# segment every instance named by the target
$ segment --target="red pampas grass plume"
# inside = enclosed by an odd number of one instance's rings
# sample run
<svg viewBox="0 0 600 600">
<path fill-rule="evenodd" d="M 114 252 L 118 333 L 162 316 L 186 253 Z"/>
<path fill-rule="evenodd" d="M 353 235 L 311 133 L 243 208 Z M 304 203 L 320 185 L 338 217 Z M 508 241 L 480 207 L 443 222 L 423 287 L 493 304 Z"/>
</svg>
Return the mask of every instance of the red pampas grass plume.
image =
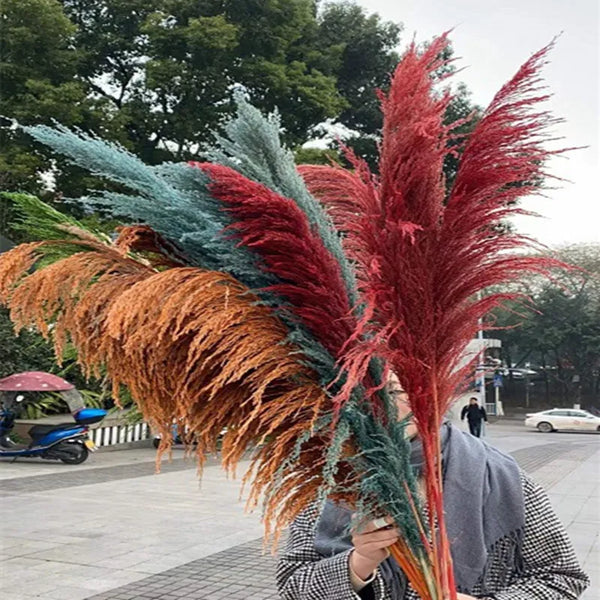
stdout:
<svg viewBox="0 0 600 600">
<path fill-rule="evenodd" d="M 443 167 L 456 124 L 444 125 L 444 115 L 451 98 L 449 90 L 440 94 L 434 90 L 435 73 L 443 64 L 442 54 L 448 43 L 445 34 L 420 53 L 413 43 L 397 67 L 388 94 L 380 94 L 384 119 L 379 161 L 379 177 L 372 174 L 365 162 L 350 153 L 351 172 L 338 167 L 300 166 L 300 171 L 312 193 L 323 201 L 339 228 L 345 233 L 347 250 L 358 265 L 361 297 L 365 305 L 365 314 L 354 333 L 355 345 L 347 348 L 345 367 L 350 374 L 360 374 L 367 358 L 375 353 L 385 359 L 409 395 L 411 409 L 424 446 L 426 491 L 431 531 L 438 530 L 432 548 L 438 598 L 456 598 L 449 545 L 444 523 L 439 429 L 446 411 L 473 366 L 461 364 L 466 346 L 474 336 L 484 314 L 515 295 L 489 292 L 489 287 L 508 283 L 527 273 L 547 273 L 561 264 L 547 257 L 515 251 L 532 248 L 531 241 L 501 226 L 507 217 L 523 212 L 516 203 L 521 196 L 540 192 L 546 158 L 566 150 L 548 150 L 547 143 L 553 140 L 547 132 L 556 121 L 538 105 L 548 97 L 540 89 L 539 73 L 551 45 L 534 54 L 496 96 L 466 141 L 452 189 L 447 195 Z M 356 382 L 350 379 L 342 393 L 342 402 Z"/>
</svg>

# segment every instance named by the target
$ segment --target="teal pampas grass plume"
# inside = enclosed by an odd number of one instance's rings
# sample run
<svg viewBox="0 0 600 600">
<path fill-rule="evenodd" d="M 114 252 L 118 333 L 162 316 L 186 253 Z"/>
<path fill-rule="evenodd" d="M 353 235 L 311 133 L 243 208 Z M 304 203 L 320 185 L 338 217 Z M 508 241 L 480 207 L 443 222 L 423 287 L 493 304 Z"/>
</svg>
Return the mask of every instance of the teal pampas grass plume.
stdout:
<svg viewBox="0 0 600 600">
<path fill-rule="evenodd" d="M 237 115 L 225 126 L 225 135 L 217 136 L 215 145 L 209 149 L 207 156 L 211 162 L 230 167 L 254 181 L 261 183 L 285 197 L 292 199 L 307 216 L 308 221 L 322 239 L 324 245 L 340 265 L 341 271 L 351 303 L 357 304 L 356 285 L 353 269 L 343 250 L 339 233 L 321 204 L 311 195 L 297 170 L 293 153 L 282 145 L 280 135 L 281 127 L 280 118 L 277 111 L 265 117 L 260 111 L 245 100 L 241 92 L 237 92 L 235 98 L 237 105 Z"/>
</svg>

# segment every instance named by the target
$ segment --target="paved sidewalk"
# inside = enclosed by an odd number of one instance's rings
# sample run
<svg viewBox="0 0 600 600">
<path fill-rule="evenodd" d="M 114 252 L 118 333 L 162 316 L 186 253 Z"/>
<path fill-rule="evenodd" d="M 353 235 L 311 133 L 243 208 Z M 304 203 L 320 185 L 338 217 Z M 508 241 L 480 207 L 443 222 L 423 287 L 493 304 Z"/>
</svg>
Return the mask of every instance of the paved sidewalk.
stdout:
<svg viewBox="0 0 600 600">
<path fill-rule="evenodd" d="M 585 571 L 591 576 L 592 586 L 583 597 L 590 599 L 600 600 L 600 452 L 596 453 L 584 461 L 579 461 L 574 453 L 554 461 L 542 468 L 534 474 L 542 484 L 549 479 L 554 483 L 546 488 L 551 501 L 559 517 L 567 529 L 576 551 Z M 557 478 L 558 471 L 564 473 L 563 477 Z"/>
<path fill-rule="evenodd" d="M 66 471 L 62 469 L 58 472 L 41 474 L 34 476 L 6 478 L 0 478 L 0 497 L 16 493 L 47 491 L 55 489 L 113 481 L 124 479 L 133 479 L 139 477 L 146 477 L 157 469 L 153 455 L 151 461 L 146 451 L 144 459 L 134 463 L 117 463 L 110 466 Z M 182 452 L 171 460 L 162 459 L 160 471 L 162 474 L 195 468 L 194 459 L 190 457 L 184 457 Z M 210 457 L 207 461 L 207 465 L 217 465 L 218 461 Z"/>
<path fill-rule="evenodd" d="M 154 452 L 148 449 L 145 462 L 147 476 L 139 476 L 139 464 L 132 465 L 134 478 L 122 479 L 121 464 L 113 467 L 118 477 L 107 482 L 104 468 L 88 469 L 89 484 L 34 491 L 30 488 L 38 477 L 24 477 L 22 492 L 11 478 L 12 490 L 3 497 L 0 503 L 0 579 L 4 588 L 11 591 L 11 600 L 42 598 L 46 600 L 82 600 L 100 592 L 121 586 L 259 538 L 263 532 L 258 514 L 244 515 L 244 503 L 239 500 L 239 481 L 227 480 L 219 466 L 207 466 L 200 484 L 193 461 L 176 463 L 186 468 L 154 475 Z M 67 469 L 55 473 L 56 481 L 62 484 L 73 475 Z M 99 452 L 91 458 L 99 463 L 105 458 Z M 47 483 L 47 475 L 41 475 L 42 483 Z"/>
<path fill-rule="evenodd" d="M 150 449 L 95 454 L 80 468 L 56 463 L 0 463 L 0 579 L 13 600 L 37 598 L 48 600 L 269 600 L 277 598 L 274 582 L 274 559 L 262 553 L 262 531 L 258 514 L 245 515 L 239 498 L 239 481 L 228 480 L 217 465 L 208 466 L 199 485 L 193 462 L 183 461 L 181 451 L 176 449 L 174 462 L 164 467 L 161 475 L 154 475 L 154 452 Z M 599 548 L 600 436 L 568 434 L 541 435 L 513 424 L 494 424 L 487 429 L 488 440 L 509 453 L 548 490 L 551 500 L 570 533 L 579 556 L 595 583 L 584 596 L 585 600 L 600 598 Z"/>
<path fill-rule="evenodd" d="M 65 465 L 57 461 L 34 459 L 20 459 L 16 461 L 6 458 L 0 458 L 0 491 L 6 479 L 21 479 L 31 477 L 58 475 L 57 479 L 62 480 L 66 477 L 71 477 L 75 474 L 82 474 L 88 471 L 94 471 L 111 467 L 127 465 L 144 465 L 144 469 L 149 468 L 154 472 L 153 466 L 157 455 L 149 443 L 146 448 L 138 448 L 115 451 L 111 448 L 100 448 L 92 454 L 87 461 L 79 465 Z M 175 446 L 172 452 L 173 462 L 183 459 L 184 454 L 182 446 Z M 163 458 L 163 465 L 168 463 L 168 458 Z M 211 464 L 217 464 L 214 460 Z"/>
<path fill-rule="evenodd" d="M 151 599 L 168 600 L 202 599 L 219 600 L 275 600 L 279 598 L 275 584 L 275 561 L 271 555 L 263 552 L 262 540 L 259 539 L 180 566 L 109 592 L 93 596 L 93 600 L 147 600 Z"/>
</svg>

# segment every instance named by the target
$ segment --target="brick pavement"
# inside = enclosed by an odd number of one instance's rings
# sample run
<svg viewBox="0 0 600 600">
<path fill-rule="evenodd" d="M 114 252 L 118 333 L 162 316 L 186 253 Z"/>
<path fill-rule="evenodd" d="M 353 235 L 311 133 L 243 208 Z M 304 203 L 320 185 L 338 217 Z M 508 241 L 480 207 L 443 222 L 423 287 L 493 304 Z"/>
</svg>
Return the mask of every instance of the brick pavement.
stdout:
<svg viewBox="0 0 600 600">
<path fill-rule="evenodd" d="M 145 461 L 134 464 L 126 464 L 107 467 L 100 467 L 89 470 L 63 471 L 59 476 L 55 473 L 8 479 L 2 479 L 0 486 L 0 497 L 8 495 L 52 490 L 71 487 L 142 477 L 150 475 L 155 472 L 155 461 Z M 196 468 L 196 461 L 192 458 L 176 458 L 169 462 L 165 460 L 161 463 L 161 473 L 167 473 Z"/>
<path fill-rule="evenodd" d="M 262 538 L 229 549 L 166 571 L 116 589 L 90 597 L 90 600 L 258 600 L 274 600 L 279 598 L 275 585 L 275 562 L 271 555 L 263 553 Z"/>
<path fill-rule="evenodd" d="M 576 465 L 584 461 L 597 451 L 596 445 L 579 443 L 552 443 L 518 450 L 510 453 L 526 473 L 534 474 L 535 481 L 547 490 L 568 475 Z"/>
</svg>

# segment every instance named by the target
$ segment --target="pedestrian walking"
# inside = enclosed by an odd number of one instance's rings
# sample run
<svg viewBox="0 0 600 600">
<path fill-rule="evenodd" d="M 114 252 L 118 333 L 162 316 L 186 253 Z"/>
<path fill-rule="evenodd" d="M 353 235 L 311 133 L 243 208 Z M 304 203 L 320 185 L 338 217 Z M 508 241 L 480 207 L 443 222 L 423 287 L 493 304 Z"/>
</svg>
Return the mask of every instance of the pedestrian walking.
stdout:
<svg viewBox="0 0 600 600">
<path fill-rule="evenodd" d="M 465 417 L 467 418 L 470 433 L 476 437 L 481 437 L 482 427 L 482 422 L 488 422 L 487 415 L 485 408 L 479 405 L 477 397 L 470 397 L 468 405 L 464 406 L 461 412 L 461 421 L 464 421 Z"/>
</svg>

